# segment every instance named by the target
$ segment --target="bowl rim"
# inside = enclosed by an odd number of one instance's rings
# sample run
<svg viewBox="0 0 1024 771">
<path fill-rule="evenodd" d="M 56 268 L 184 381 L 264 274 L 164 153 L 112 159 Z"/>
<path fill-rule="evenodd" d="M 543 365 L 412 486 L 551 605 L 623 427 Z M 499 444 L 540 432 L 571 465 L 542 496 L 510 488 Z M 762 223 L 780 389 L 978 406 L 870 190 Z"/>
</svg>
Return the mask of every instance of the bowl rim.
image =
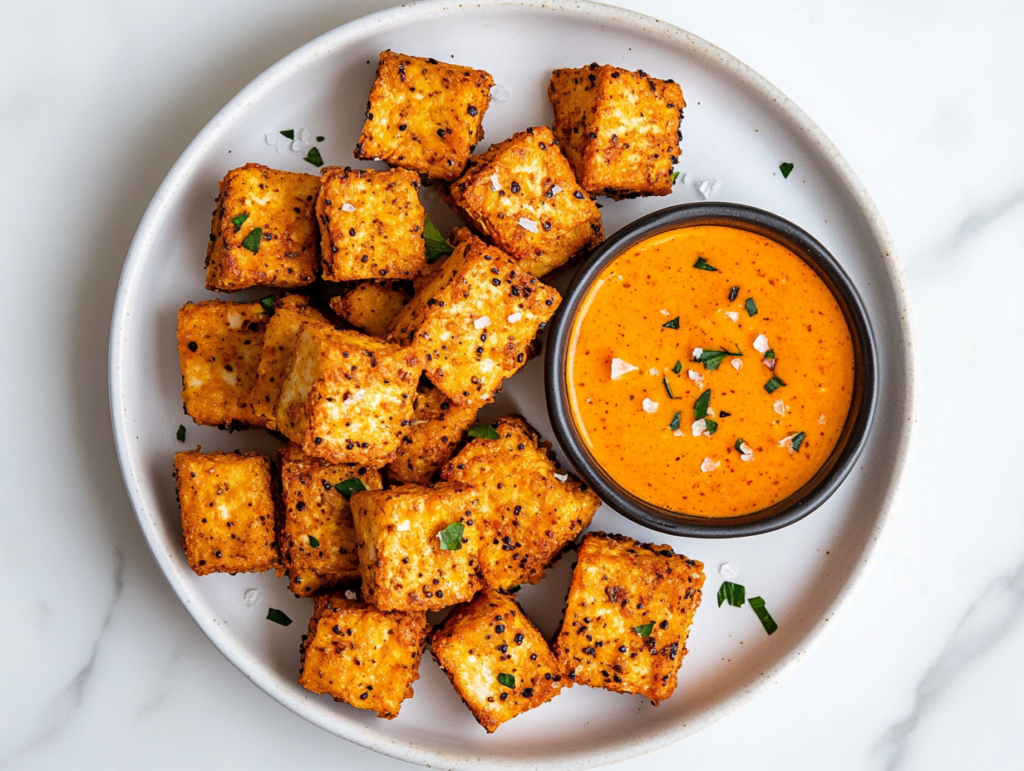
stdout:
<svg viewBox="0 0 1024 771">
<path fill-rule="evenodd" d="M 548 412 L 555 435 L 574 468 L 612 509 L 643 526 L 671 535 L 705 538 L 743 537 L 769 532 L 799 521 L 820 507 L 836 491 L 855 466 L 868 437 L 877 404 L 878 384 L 877 354 L 872 328 L 864 305 L 853 281 L 826 247 L 801 227 L 771 212 L 744 204 L 719 202 L 695 202 L 666 207 L 631 222 L 604 241 L 578 269 L 553 320 L 547 343 L 545 366 L 545 390 Z M 608 265 L 634 245 L 666 231 L 713 224 L 741 229 L 770 239 L 793 251 L 821 278 L 839 303 L 853 339 L 855 365 L 853 396 L 845 424 L 834 449 L 812 478 L 793 494 L 759 511 L 732 517 L 712 517 L 683 514 L 651 504 L 622 488 L 589 453 L 572 417 L 566 375 L 566 362 L 578 314 L 594 283 Z"/>
</svg>

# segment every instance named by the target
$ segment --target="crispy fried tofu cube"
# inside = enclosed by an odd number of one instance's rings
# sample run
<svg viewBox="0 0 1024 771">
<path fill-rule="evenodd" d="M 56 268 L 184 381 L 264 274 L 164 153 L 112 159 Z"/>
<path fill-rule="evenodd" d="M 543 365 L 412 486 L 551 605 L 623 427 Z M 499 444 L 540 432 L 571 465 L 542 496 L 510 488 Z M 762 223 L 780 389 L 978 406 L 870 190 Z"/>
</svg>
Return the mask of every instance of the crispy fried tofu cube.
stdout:
<svg viewBox="0 0 1024 771">
<path fill-rule="evenodd" d="M 676 687 L 678 670 L 686 652 L 686 641 L 694 613 L 699 605 L 704 577 L 703 564 L 674 553 L 670 547 L 640 543 L 624 536 L 591 531 L 582 540 L 569 591 L 564 619 L 554 647 L 563 669 L 574 682 L 615 691 L 643 695 L 655 703 L 668 698 Z"/>
<path fill-rule="evenodd" d="M 419 678 L 418 668 L 429 627 L 425 612 L 382 611 L 358 599 L 348 599 L 345 593 L 317 596 L 308 632 L 302 647 L 302 660 L 299 684 L 312 692 L 331 696 L 356 708 L 374 710 L 380 718 L 392 719 L 398 715 L 402 701 L 413 696 L 412 683 Z"/>
<path fill-rule="evenodd" d="M 453 206 L 472 227 L 522 264 L 532 274 L 541 278 L 604 239 L 602 219 L 595 202 L 579 186 L 569 163 L 562 154 L 550 130 L 546 126 L 526 130 L 470 159 L 465 174 L 451 185 L 448 194 Z"/>
<path fill-rule="evenodd" d="M 378 471 L 365 466 L 334 464 L 307 455 L 295 444 L 286 444 L 279 450 L 279 460 L 281 487 L 281 512 L 279 516 L 278 541 L 283 562 L 290 581 L 289 589 L 298 596 L 307 596 L 323 589 L 345 584 L 358 583 L 359 575 L 355 532 L 347 488 L 357 479 L 362 489 L 381 490 L 382 482 Z"/>
<path fill-rule="evenodd" d="M 409 298 L 408 294 L 389 282 L 364 281 L 355 284 L 351 290 L 343 295 L 331 298 L 329 302 L 332 310 L 355 327 L 372 337 L 385 338 L 391 323 Z"/>
<path fill-rule="evenodd" d="M 475 527 L 478 499 L 476 491 L 463 485 L 441 484 L 431 488 L 407 484 L 384 492 L 359 492 L 352 496 L 351 503 L 357 538 L 359 562 L 364 597 L 381 610 L 438 610 L 470 599 L 481 585 L 477 570 Z"/>
<path fill-rule="evenodd" d="M 182 397 L 186 411 L 197 424 L 236 429 L 263 424 L 262 419 L 253 411 L 251 395 L 257 376 L 268 317 L 259 303 L 238 303 L 209 300 L 198 304 L 186 303 L 177 313 L 177 340 L 182 379 Z"/>
<path fill-rule="evenodd" d="M 303 321 L 300 327 L 293 356 L 279 396 L 276 420 L 278 429 L 307 453 L 335 463 L 355 463 L 379 469 L 393 458 L 412 418 L 416 388 L 422 369 L 416 352 L 352 331 L 327 329 L 317 322 Z"/>
<path fill-rule="evenodd" d="M 322 171 L 320 191 L 316 206 L 322 240 L 323 279 L 331 281 L 347 281 L 365 279 L 411 279 L 427 267 L 423 234 L 425 211 L 418 198 L 419 178 L 414 172 L 403 169 L 380 171 L 326 166 Z"/>
<path fill-rule="evenodd" d="M 274 569 L 279 576 L 282 572 L 275 539 L 275 512 L 269 459 L 256 452 L 242 453 L 214 452 L 203 454 L 198 446 L 195 450 L 176 453 L 174 459 L 174 475 L 182 522 L 182 540 L 189 565 L 196 574 L 258 572 Z"/>
<path fill-rule="evenodd" d="M 220 184 L 220 193 L 214 215 L 206 262 L 207 271 L 206 288 L 218 291 L 234 291 L 254 286 L 295 287 L 309 285 L 315 281 L 320 262 L 317 240 L 319 235 L 315 214 L 315 202 L 320 182 L 318 176 L 276 170 L 250 162 L 243 167 L 229 171 Z"/>
<path fill-rule="evenodd" d="M 574 476 L 561 472 L 547 443 L 519 415 L 501 418 L 494 427 L 499 439 L 474 438 L 441 470 L 444 480 L 470 485 L 480 493 L 480 570 L 486 584 L 496 588 L 508 588 L 525 583 L 538 583 L 555 557 L 589 525 L 602 501 Z"/>
<path fill-rule="evenodd" d="M 559 663 L 542 635 L 525 615 L 511 596 L 485 588 L 470 603 L 457 607 L 431 636 L 431 652 L 479 723 L 491 734 L 507 720 L 551 700 L 564 688 L 573 684 L 564 677 Z"/>
<path fill-rule="evenodd" d="M 461 173 L 473 149 L 483 138 L 482 120 L 489 103 L 493 78 L 486 72 L 458 65 L 383 51 L 380 55 L 376 78 L 369 97 L 365 122 L 354 153 L 356 158 L 382 160 L 389 164 L 448 181 L 456 179 Z"/>
<path fill-rule="evenodd" d="M 475 422 L 478 411 L 476 405 L 462 406 L 455 404 L 440 390 L 422 386 L 414 404 L 414 415 L 408 434 L 403 438 L 395 457 L 388 465 L 389 478 L 393 481 L 425 485 L 429 483 L 436 471 L 450 459 L 470 428 Z"/>
<path fill-rule="evenodd" d="M 283 380 L 293 356 L 300 326 L 305 321 L 322 324 L 326 328 L 334 329 L 332 324 L 317 310 L 311 306 L 308 298 L 297 295 L 288 295 L 275 300 L 274 313 L 266 324 L 256 381 L 253 387 L 250 401 L 254 412 L 267 428 L 276 429 L 276 410 Z"/>
<path fill-rule="evenodd" d="M 671 193 L 673 168 L 680 155 L 680 121 L 685 104 L 680 86 L 671 80 L 658 80 L 641 71 L 634 72 L 608 65 L 599 66 L 595 63 L 586 68 L 554 70 L 547 93 L 554 109 L 554 132 L 582 187 L 591 194 L 602 194 L 618 199 L 643 195 L 667 195 Z"/>
<path fill-rule="evenodd" d="M 419 351 L 431 382 L 458 405 L 489 403 L 504 379 L 511 376 L 525 364 L 537 332 L 553 315 L 562 299 L 556 290 L 542 283 L 500 250 L 489 246 L 463 229 L 457 229 L 458 244 L 429 282 L 422 287 L 391 323 L 390 337 Z"/>
</svg>

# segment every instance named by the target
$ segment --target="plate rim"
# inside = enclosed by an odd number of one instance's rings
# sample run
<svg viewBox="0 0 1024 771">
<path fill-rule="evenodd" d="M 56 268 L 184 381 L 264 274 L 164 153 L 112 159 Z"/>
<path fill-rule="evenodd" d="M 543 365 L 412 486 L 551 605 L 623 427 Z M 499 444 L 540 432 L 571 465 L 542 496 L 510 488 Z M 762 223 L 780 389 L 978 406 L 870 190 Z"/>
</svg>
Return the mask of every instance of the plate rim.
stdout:
<svg viewBox="0 0 1024 771">
<path fill-rule="evenodd" d="M 690 720 L 654 735 L 645 735 L 611 750 L 605 748 L 531 763 L 534 767 L 557 768 L 595 767 L 624 761 L 671 745 L 718 722 L 778 683 L 822 638 L 829 623 L 848 602 L 876 561 L 895 516 L 916 441 L 919 404 L 915 323 L 907 279 L 893 239 L 877 207 L 860 179 L 829 137 L 790 98 L 740 59 L 682 28 L 638 12 L 588 0 L 476 0 L 471 8 L 507 8 L 559 14 L 575 13 L 614 26 L 657 37 L 722 70 L 753 91 L 774 101 L 778 110 L 815 148 L 865 218 L 871 238 L 881 249 L 880 259 L 896 300 L 901 334 L 895 343 L 903 347 L 905 385 L 899 412 L 898 446 L 893 463 L 894 478 L 880 505 L 878 516 L 858 562 L 826 611 L 786 656 L 732 696 Z M 209 641 L 254 684 L 293 713 L 334 735 L 381 754 L 425 766 L 504 769 L 520 764 L 511 761 L 426 749 L 381 735 L 368 726 L 351 725 L 347 734 L 317 718 L 317 713 L 279 687 L 277 676 L 261 668 L 206 609 L 206 603 L 192 593 L 179 566 L 166 554 L 153 512 L 147 509 L 136 473 L 126 412 L 125 354 L 131 302 L 153 235 L 175 196 L 176 189 L 218 135 L 220 125 L 235 122 L 260 94 L 316 59 L 366 32 L 424 16 L 465 9 L 469 5 L 449 0 L 420 0 L 365 15 L 325 32 L 296 49 L 259 74 L 210 119 L 174 163 L 149 203 L 130 245 L 119 280 L 111 320 L 108 365 L 109 402 L 115 447 L 126 491 L 148 547 L 172 589 Z"/>
</svg>

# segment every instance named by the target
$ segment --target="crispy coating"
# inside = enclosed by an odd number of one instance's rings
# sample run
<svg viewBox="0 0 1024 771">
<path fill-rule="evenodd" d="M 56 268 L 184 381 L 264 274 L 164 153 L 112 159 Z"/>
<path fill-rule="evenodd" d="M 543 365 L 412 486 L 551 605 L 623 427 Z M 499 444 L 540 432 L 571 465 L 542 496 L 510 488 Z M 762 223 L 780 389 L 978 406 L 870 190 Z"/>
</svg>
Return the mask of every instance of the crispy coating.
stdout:
<svg viewBox="0 0 1024 771">
<path fill-rule="evenodd" d="M 496 588 L 509 588 L 522 583 L 538 583 L 555 557 L 588 526 L 602 501 L 574 476 L 561 473 L 546 442 L 519 415 L 501 418 L 494 427 L 500 439 L 473 438 L 442 470 L 442 478 L 476 487 L 480 494 L 480 570 L 486 584 Z"/>
<path fill-rule="evenodd" d="M 428 387 L 421 387 L 414 406 L 414 415 L 409 432 L 403 439 L 394 459 L 388 465 L 389 479 L 403 483 L 428 484 L 436 471 L 450 459 L 470 428 L 475 422 L 478 410 L 475 405 L 457 406 L 440 390 Z"/>
<path fill-rule="evenodd" d="M 277 429 L 276 410 L 282 382 L 294 352 L 299 329 L 303 321 L 318 322 L 329 328 L 334 328 L 323 315 L 310 305 L 308 298 L 297 295 L 285 295 L 274 302 L 275 311 L 267 323 L 257 373 L 257 378 L 251 394 L 252 410 L 268 429 Z"/>
<path fill-rule="evenodd" d="M 182 522 L 182 542 L 189 565 L 196 574 L 254 572 L 274 569 L 279 576 L 282 572 L 275 537 L 275 512 L 269 460 L 259 453 L 224 453 L 219 451 L 203 454 L 198 446 L 195 450 L 176 453 L 174 457 L 174 475 Z"/>
<path fill-rule="evenodd" d="M 300 327 L 294 353 L 282 386 L 276 415 L 278 429 L 309 454 L 336 463 L 353 463 L 379 468 L 393 457 L 412 417 L 416 388 L 422 369 L 416 352 L 352 331 L 327 329 L 317 322 L 303 321 Z"/>
<path fill-rule="evenodd" d="M 545 126 L 526 130 L 470 159 L 465 174 L 450 187 L 449 194 L 453 206 L 474 229 L 517 260 L 538 278 L 545 275 L 603 240 L 604 234 L 601 215 L 595 203 L 579 186 L 569 163 L 562 154 L 550 130 Z"/>
<path fill-rule="evenodd" d="M 479 723 L 490 733 L 507 720 L 551 700 L 564 688 L 573 684 L 564 677 L 560 665 L 541 634 L 521 610 L 512 597 L 490 589 L 483 589 L 470 603 L 457 607 L 431 636 L 432 654 Z M 508 685 L 499 681 L 499 675 L 505 675 Z"/>
<path fill-rule="evenodd" d="M 461 229 L 457 229 L 454 237 L 458 242 L 455 250 L 395 318 L 390 329 L 390 338 L 419 351 L 429 380 L 457 404 L 483 404 L 491 401 L 504 379 L 511 376 L 525 364 L 537 332 L 553 315 L 561 300 L 559 293 L 523 270 L 512 258 Z"/>
<path fill-rule="evenodd" d="M 704 576 L 702 563 L 675 554 L 669 546 L 640 543 L 624 536 L 591 531 L 583 538 L 568 595 L 564 619 L 554 647 L 563 669 L 574 682 L 615 691 L 642 695 L 656 703 L 669 697 L 676 687 L 678 670 L 687 651 L 685 645 L 694 612 L 699 605 Z M 652 625 L 649 636 L 641 636 L 648 624 Z"/>
<path fill-rule="evenodd" d="M 397 54 L 388 50 L 381 52 L 375 80 L 369 98 L 365 124 L 353 154 L 360 159 L 385 160 L 388 164 L 449 181 L 460 175 L 473 149 L 483 138 L 482 120 L 489 103 L 493 79 L 487 72 L 449 63 Z"/>
<path fill-rule="evenodd" d="M 470 599 L 481 585 L 477 572 L 475 519 L 478 502 L 477 492 L 467 486 L 443 483 L 431 488 L 414 485 L 406 485 L 381 492 L 359 492 L 352 496 L 351 503 L 357 538 L 359 562 L 364 597 L 381 610 L 438 610 Z M 464 527 L 459 549 L 443 550 L 440 533 L 452 524 L 461 522 Z"/>
<path fill-rule="evenodd" d="M 276 170 L 251 162 L 243 167 L 229 171 L 219 184 L 220 193 L 214 215 L 206 262 L 207 271 L 206 288 L 217 291 L 234 291 L 253 286 L 298 287 L 314 283 L 320 264 L 318 232 L 314 208 L 320 181 L 317 176 Z M 242 244 L 252 245 L 256 244 L 255 251 Z"/>
<path fill-rule="evenodd" d="M 603 194 L 617 199 L 642 195 L 668 195 L 672 190 L 672 171 L 680 155 L 680 121 L 685 104 L 680 86 L 671 80 L 658 80 L 643 73 L 594 63 L 587 68 L 554 70 L 547 93 L 554 109 L 554 132 L 582 187 L 593 195 Z"/>
<path fill-rule="evenodd" d="M 342 318 L 368 335 L 379 338 L 385 338 L 390 324 L 400 311 L 409 298 L 408 294 L 389 282 L 364 281 L 355 284 L 351 290 L 343 295 L 331 298 L 329 302 L 330 308 Z"/>
<path fill-rule="evenodd" d="M 182 377 L 182 397 L 186 411 L 197 424 L 234 428 L 262 425 L 264 421 L 253 411 L 250 394 L 257 379 L 267 317 L 259 303 L 238 303 L 210 300 L 198 304 L 186 303 L 177 313 L 177 344 Z"/>
<path fill-rule="evenodd" d="M 323 280 L 344 281 L 367 279 L 410 279 L 427 267 L 423 234 L 425 211 L 418 198 L 419 178 L 414 172 L 403 169 L 380 171 L 326 166 L 322 171 L 320 192 L 316 204 L 316 213 L 320 225 L 322 244 Z"/>
<path fill-rule="evenodd" d="M 384 612 L 358 599 L 347 599 L 345 593 L 317 596 L 303 647 L 299 684 L 311 692 L 329 695 L 356 708 L 374 710 L 380 718 L 392 719 L 398 715 L 402 701 L 413 696 L 412 683 L 419 678 L 418 669 L 429 625 L 424 612 Z"/>
<path fill-rule="evenodd" d="M 281 487 L 281 505 L 278 526 L 278 544 L 290 583 L 289 589 L 298 596 L 307 596 L 326 588 L 358 582 L 359 576 L 355 531 L 349 502 L 334 486 L 350 479 L 358 479 L 368 490 L 381 490 L 382 482 L 379 472 L 365 466 L 333 464 L 307 455 L 295 444 L 286 444 L 278 451 Z"/>
</svg>

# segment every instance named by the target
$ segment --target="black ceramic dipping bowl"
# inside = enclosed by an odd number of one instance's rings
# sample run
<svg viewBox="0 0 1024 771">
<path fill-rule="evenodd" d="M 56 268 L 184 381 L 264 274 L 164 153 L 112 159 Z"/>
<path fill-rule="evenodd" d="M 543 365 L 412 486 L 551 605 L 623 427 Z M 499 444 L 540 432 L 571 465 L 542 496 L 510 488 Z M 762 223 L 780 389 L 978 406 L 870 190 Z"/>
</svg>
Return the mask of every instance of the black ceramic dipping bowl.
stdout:
<svg viewBox="0 0 1024 771">
<path fill-rule="evenodd" d="M 866 440 L 877 400 L 877 358 L 871 328 L 862 302 L 852 281 L 828 250 L 804 230 L 774 214 L 748 206 L 724 203 L 697 203 L 669 207 L 639 219 L 610 236 L 579 269 L 555 317 L 548 338 L 546 360 L 546 392 L 549 415 L 558 440 L 577 471 L 611 507 L 641 525 L 673 535 L 718 538 L 752 535 L 771 531 L 796 522 L 824 504 L 853 468 Z M 787 247 L 814 270 L 834 295 L 845 317 L 853 341 L 855 364 L 853 395 L 847 421 L 832 453 L 810 481 L 790 496 L 762 510 L 740 516 L 716 518 L 679 513 L 647 503 L 624 489 L 592 458 L 575 424 L 569 400 L 566 373 L 572 332 L 579 310 L 594 281 L 613 260 L 637 243 L 668 230 L 701 225 L 727 226 L 752 232 Z"/>
</svg>

